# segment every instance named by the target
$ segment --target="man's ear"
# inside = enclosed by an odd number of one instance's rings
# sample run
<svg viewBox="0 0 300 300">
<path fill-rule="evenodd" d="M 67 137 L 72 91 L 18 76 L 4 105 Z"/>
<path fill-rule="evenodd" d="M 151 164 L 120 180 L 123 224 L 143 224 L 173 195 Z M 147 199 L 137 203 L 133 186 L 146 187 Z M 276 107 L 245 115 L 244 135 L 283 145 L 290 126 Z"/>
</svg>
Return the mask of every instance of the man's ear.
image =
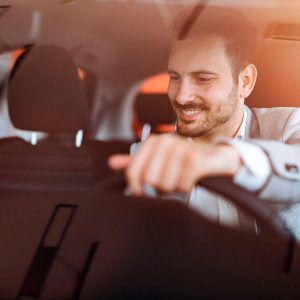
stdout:
<svg viewBox="0 0 300 300">
<path fill-rule="evenodd" d="M 257 70 L 254 64 L 249 64 L 240 72 L 239 77 L 239 86 L 240 96 L 244 98 L 247 98 L 251 93 L 255 85 L 256 80 L 257 76 Z"/>
</svg>

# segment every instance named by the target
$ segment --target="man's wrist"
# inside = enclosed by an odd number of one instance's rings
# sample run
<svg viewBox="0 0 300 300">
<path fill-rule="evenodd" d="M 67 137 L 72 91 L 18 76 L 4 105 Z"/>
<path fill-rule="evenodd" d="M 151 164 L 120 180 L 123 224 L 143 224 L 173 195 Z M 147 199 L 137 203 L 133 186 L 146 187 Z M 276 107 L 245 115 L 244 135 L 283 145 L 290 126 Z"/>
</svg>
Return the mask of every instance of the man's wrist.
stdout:
<svg viewBox="0 0 300 300">
<path fill-rule="evenodd" d="M 271 172 L 271 168 L 269 160 L 262 149 L 258 146 L 252 143 L 245 141 L 235 141 L 232 139 L 217 139 L 215 142 L 219 145 L 226 145 L 230 146 L 235 149 L 239 156 L 241 161 L 241 165 L 240 169 L 236 172 L 233 178 L 234 182 L 252 191 L 259 191 L 265 184 L 269 178 Z"/>
<path fill-rule="evenodd" d="M 218 144 L 220 145 L 216 145 L 217 154 L 222 160 L 220 163 L 220 173 L 224 173 L 219 175 L 222 175 L 229 176 L 233 177 L 239 170 L 242 167 L 243 163 L 238 152 L 235 148 L 230 145 L 224 144 Z"/>
</svg>

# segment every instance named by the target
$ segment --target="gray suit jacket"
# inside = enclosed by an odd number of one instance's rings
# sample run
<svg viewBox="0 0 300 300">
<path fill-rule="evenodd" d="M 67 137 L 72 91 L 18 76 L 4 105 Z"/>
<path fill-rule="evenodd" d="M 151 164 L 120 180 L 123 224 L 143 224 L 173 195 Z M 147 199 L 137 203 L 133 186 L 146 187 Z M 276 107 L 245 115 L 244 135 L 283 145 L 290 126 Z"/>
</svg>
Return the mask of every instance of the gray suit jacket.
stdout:
<svg viewBox="0 0 300 300">
<path fill-rule="evenodd" d="M 266 201 L 271 200 L 282 204 L 279 208 L 279 213 L 289 228 L 291 229 L 298 239 L 300 239 L 300 108 L 284 108 L 279 107 L 275 108 L 251 109 L 247 108 L 248 115 L 247 124 L 246 138 L 261 147 L 267 155 L 270 161 L 272 168 L 272 173 L 269 179 L 261 191 L 259 195 L 261 199 Z"/>
<path fill-rule="evenodd" d="M 260 197 L 264 199 L 290 201 L 300 201 L 300 108 L 283 108 L 278 107 L 274 108 L 250 109 L 246 107 L 248 115 L 246 129 L 246 139 L 260 146 L 268 156 L 272 167 L 272 173 L 270 178 L 260 193 Z"/>
<path fill-rule="evenodd" d="M 250 109 L 246 106 L 247 114 L 245 140 L 258 146 L 264 151 L 269 159 L 272 170 L 271 174 L 266 183 L 259 192 L 259 196 L 262 200 L 276 208 L 289 227 L 300 237 L 300 146 L 300 127 L 300 109 L 290 108 L 276 108 Z M 205 193 L 202 188 L 195 188 L 189 198 L 189 206 L 196 210 L 209 219 L 223 225 L 250 230 L 255 230 L 255 222 L 244 215 L 244 213 L 233 205 L 226 205 L 226 200 L 213 193 Z"/>
</svg>

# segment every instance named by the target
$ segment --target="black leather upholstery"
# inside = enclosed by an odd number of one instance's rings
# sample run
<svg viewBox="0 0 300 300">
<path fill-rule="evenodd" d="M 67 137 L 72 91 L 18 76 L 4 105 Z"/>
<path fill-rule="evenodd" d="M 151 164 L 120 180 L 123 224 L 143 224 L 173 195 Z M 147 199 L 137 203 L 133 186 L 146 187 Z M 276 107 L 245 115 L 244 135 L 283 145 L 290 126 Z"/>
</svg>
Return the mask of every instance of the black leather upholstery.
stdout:
<svg viewBox="0 0 300 300">
<path fill-rule="evenodd" d="M 139 94 L 136 99 L 135 104 L 135 110 L 137 119 L 141 125 L 146 123 L 150 124 L 152 129 L 161 124 L 175 124 L 175 115 L 167 95 L 165 94 Z"/>
<path fill-rule="evenodd" d="M 8 97 L 9 113 L 11 120 L 15 127 L 26 130 L 35 131 L 42 131 L 52 133 L 75 132 L 81 129 L 87 129 L 89 125 L 89 111 L 82 84 L 77 75 L 77 70 L 70 54 L 65 50 L 59 47 L 51 45 L 43 45 L 34 47 L 23 53 L 16 65 L 11 75 L 8 87 Z"/>
</svg>

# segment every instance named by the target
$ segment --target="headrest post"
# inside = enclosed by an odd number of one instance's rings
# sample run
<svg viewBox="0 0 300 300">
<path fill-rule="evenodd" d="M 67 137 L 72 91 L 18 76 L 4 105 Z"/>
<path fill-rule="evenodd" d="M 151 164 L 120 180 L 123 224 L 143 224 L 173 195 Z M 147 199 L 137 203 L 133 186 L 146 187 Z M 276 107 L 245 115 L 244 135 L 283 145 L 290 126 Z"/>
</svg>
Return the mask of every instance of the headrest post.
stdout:
<svg viewBox="0 0 300 300">
<path fill-rule="evenodd" d="M 31 135 L 31 141 L 30 141 L 32 145 L 36 145 L 37 143 L 37 132 L 35 132 L 33 131 Z"/>
<path fill-rule="evenodd" d="M 147 139 L 151 132 L 151 125 L 148 123 L 147 123 L 143 125 L 141 135 L 141 142 L 145 141 Z"/>
<path fill-rule="evenodd" d="M 83 130 L 81 129 L 79 130 L 78 131 L 75 138 L 75 146 L 78 148 L 80 148 L 82 144 L 83 136 Z"/>
<path fill-rule="evenodd" d="M 151 132 L 151 125 L 147 123 L 145 124 L 144 124 L 142 128 L 140 142 L 144 142 L 149 136 Z M 131 156 L 135 155 L 137 153 L 140 143 L 135 143 L 131 144 L 129 153 L 130 153 Z"/>
</svg>

